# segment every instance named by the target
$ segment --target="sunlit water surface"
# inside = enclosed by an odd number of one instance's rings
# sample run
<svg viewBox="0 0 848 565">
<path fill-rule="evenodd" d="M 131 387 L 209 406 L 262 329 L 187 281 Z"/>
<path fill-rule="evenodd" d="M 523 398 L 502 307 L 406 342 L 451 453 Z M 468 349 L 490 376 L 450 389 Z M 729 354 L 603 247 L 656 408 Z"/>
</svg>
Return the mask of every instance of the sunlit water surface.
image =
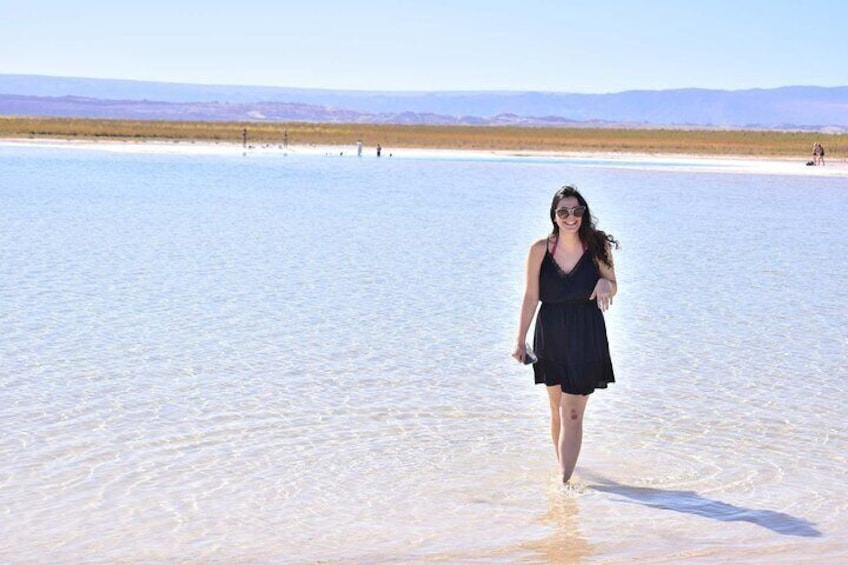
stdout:
<svg viewBox="0 0 848 565">
<path fill-rule="evenodd" d="M 511 159 L 490 161 L 273 155 L 221 156 L 121 155 L 73 150 L 4 148 L 0 158 L 0 562 L 355 562 L 836 563 L 848 553 L 848 314 L 844 264 L 848 182 L 838 179 L 613 169 L 590 163 Z M 549 197 L 565 181 L 580 185 L 604 228 L 623 243 L 616 257 L 621 291 L 607 317 L 617 383 L 590 399 L 577 481 L 570 488 L 558 485 L 544 390 L 532 384 L 532 372 L 510 360 L 528 245 L 547 232 Z"/>
</svg>

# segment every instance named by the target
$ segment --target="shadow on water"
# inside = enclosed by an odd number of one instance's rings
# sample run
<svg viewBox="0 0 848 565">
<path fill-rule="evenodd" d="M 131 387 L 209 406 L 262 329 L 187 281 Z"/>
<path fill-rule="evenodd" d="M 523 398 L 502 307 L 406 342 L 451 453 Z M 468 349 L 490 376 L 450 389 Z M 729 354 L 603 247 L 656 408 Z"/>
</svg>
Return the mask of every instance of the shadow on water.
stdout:
<svg viewBox="0 0 848 565">
<path fill-rule="evenodd" d="M 626 498 L 622 502 L 636 503 L 647 507 L 668 510 L 695 515 L 726 522 L 738 521 L 751 523 L 783 535 L 807 537 L 819 537 L 823 535 L 810 521 L 781 512 L 743 508 L 701 496 L 693 491 L 679 491 L 621 485 L 612 481 L 600 479 L 600 484 L 588 486 L 594 490 L 614 494 Z"/>
</svg>

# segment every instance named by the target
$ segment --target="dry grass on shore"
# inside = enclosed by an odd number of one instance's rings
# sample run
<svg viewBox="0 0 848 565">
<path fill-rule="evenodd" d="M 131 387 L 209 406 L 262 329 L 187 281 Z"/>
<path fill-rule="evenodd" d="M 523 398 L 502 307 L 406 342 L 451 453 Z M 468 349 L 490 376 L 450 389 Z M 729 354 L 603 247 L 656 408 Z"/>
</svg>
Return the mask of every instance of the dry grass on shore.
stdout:
<svg viewBox="0 0 848 565">
<path fill-rule="evenodd" d="M 592 128 L 550 128 L 522 127 L 341 124 L 110 120 L 100 119 L 0 117 L 0 138 L 108 140 L 195 141 L 241 143 L 243 129 L 247 128 L 249 144 L 282 144 L 286 132 L 289 144 L 308 145 L 353 145 L 358 138 L 368 145 L 380 144 L 388 148 L 429 148 L 519 151 L 645 153 L 777 157 L 806 158 L 812 152 L 812 144 L 818 140 L 824 145 L 829 159 L 840 158 L 848 153 L 848 134 L 825 134 L 789 131 Z"/>
</svg>

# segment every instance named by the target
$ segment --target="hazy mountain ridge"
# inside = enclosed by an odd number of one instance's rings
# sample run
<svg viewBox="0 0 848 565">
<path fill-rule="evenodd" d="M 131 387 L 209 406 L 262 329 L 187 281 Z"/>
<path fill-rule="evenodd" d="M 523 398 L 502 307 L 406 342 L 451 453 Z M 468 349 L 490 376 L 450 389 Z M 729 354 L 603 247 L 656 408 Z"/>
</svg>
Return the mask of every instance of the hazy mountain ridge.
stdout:
<svg viewBox="0 0 848 565">
<path fill-rule="evenodd" d="M 450 116 L 432 113 L 405 112 L 375 114 L 331 107 L 291 103 L 264 102 L 251 104 L 237 104 L 210 102 L 204 103 L 181 103 L 150 101 L 116 100 L 104 100 L 86 97 L 68 96 L 54 98 L 0 94 L 0 114 L 11 116 L 68 117 L 112 119 L 224 121 L 290 121 L 328 123 L 339 123 L 461 125 L 585 126 L 601 127 L 605 124 L 594 122 L 577 122 L 557 117 L 546 117 L 538 118 L 504 114 L 486 118 L 471 116 Z"/>
<path fill-rule="evenodd" d="M 0 75 L 0 115 L 103 117 L 130 119 L 292 121 L 426 124 L 608 126 L 613 124 L 635 126 L 680 126 L 825 129 L 840 131 L 848 130 L 848 87 L 793 86 L 770 89 L 727 91 L 694 88 L 656 91 L 630 91 L 608 94 L 584 94 L 525 92 L 376 92 L 243 86 L 199 85 L 117 80 L 32 76 L 28 75 Z"/>
</svg>

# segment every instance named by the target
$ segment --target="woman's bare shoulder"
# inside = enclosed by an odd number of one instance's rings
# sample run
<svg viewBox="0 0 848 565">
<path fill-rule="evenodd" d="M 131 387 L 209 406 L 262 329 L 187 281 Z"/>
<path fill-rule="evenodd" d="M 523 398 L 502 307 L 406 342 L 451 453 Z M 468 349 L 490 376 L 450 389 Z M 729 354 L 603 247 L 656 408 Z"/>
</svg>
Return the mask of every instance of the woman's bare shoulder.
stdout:
<svg viewBox="0 0 848 565">
<path fill-rule="evenodd" d="M 531 246 L 530 251 L 531 255 L 538 256 L 543 256 L 548 247 L 550 241 L 550 237 L 546 237 L 536 240 Z"/>
<path fill-rule="evenodd" d="M 546 236 L 548 237 L 541 238 L 533 242 L 530 248 L 534 249 L 541 248 L 543 251 L 547 247 L 552 240 L 550 236 Z"/>
</svg>

